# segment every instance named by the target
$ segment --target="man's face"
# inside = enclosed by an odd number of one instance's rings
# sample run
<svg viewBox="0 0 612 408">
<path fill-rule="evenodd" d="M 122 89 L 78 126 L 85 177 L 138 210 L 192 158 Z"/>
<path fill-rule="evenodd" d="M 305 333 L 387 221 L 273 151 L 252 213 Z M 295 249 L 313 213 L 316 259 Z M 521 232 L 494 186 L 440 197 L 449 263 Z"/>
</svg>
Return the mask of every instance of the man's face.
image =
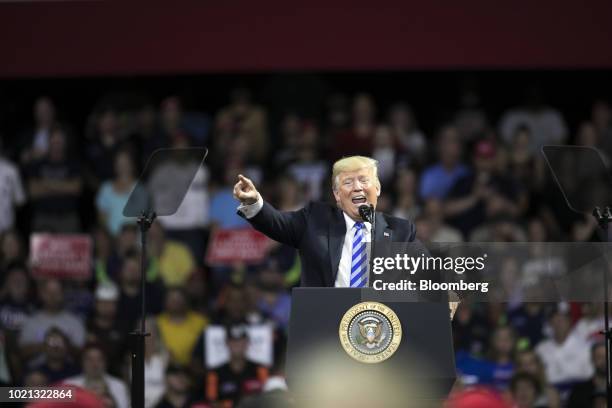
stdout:
<svg viewBox="0 0 612 408">
<path fill-rule="evenodd" d="M 48 357 L 59 359 L 64 359 L 66 355 L 67 350 L 67 346 L 64 338 L 60 335 L 56 333 L 51 333 L 45 340 L 45 351 Z"/>
<path fill-rule="evenodd" d="M 231 357 L 236 358 L 240 358 L 245 357 L 248 346 L 248 338 L 242 338 L 240 339 L 228 339 L 227 344 Z"/>
<path fill-rule="evenodd" d="M 595 371 L 597 375 L 604 376 L 606 372 L 606 360 L 605 345 L 599 345 L 592 350 L 592 360 Z"/>
<path fill-rule="evenodd" d="M 166 379 L 167 385 L 169 389 L 177 393 L 185 393 L 189 388 L 190 383 L 189 378 L 185 373 L 181 372 L 177 372 L 173 373 L 168 373 Z"/>
<path fill-rule="evenodd" d="M 82 365 L 84 374 L 88 377 L 99 377 L 105 373 L 106 369 L 106 364 L 104 354 L 99 350 L 93 348 L 88 350 L 83 356 Z"/>
<path fill-rule="evenodd" d="M 117 301 L 113 300 L 103 300 L 101 299 L 96 301 L 95 305 L 96 313 L 99 316 L 112 318 L 116 315 L 117 307 Z"/>
<path fill-rule="evenodd" d="M 41 286 L 39 295 L 42 302 L 45 310 L 54 311 L 61 309 L 64 300 L 62 287 L 60 283 L 56 280 L 50 280 Z"/>
<path fill-rule="evenodd" d="M 339 207 L 350 217 L 356 221 L 362 221 L 359 212 L 359 206 L 372 204 L 376 208 L 378 197 L 380 194 L 380 188 L 374 176 L 371 168 L 363 168 L 359 170 L 340 173 L 334 191 L 334 195 Z"/>
<path fill-rule="evenodd" d="M 140 266 L 137 260 L 128 258 L 124 262 L 121 271 L 121 280 L 122 284 L 132 284 L 136 282 L 139 282 L 140 278 Z"/>
<path fill-rule="evenodd" d="M 551 319 L 550 323 L 554 332 L 556 336 L 563 338 L 567 335 L 571 327 L 571 323 L 570 318 L 566 314 L 560 313 L 556 313 Z"/>
<path fill-rule="evenodd" d="M 176 291 L 170 291 L 167 295 L 165 305 L 166 311 L 172 314 L 183 314 L 187 311 L 187 307 L 186 300 L 181 292 L 174 290 Z"/>
</svg>

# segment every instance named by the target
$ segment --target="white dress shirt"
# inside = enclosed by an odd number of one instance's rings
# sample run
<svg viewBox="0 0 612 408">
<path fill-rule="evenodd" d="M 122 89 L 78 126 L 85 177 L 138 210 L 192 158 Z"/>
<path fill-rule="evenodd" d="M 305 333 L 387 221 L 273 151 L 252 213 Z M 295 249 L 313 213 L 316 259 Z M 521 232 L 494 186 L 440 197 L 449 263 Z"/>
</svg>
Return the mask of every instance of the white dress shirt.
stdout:
<svg viewBox="0 0 612 408">
<path fill-rule="evenodd" d="M 253 217 L 259 213 L 263 207 L 263 200 L 260 195 L 258 199 L 255 203 L 247 205 L 245 204 L 240 204 L 237 210 L 241 212 L 246 218 L 247 219 L 249 219 Z"/>
<path fill-rule="evenodd" d="M 350 287 L 350 281 L 352 258 L 352 244 L 354 235 L 356 230 L 353 226 L 357 223 L 344 212 L 343 213 L 346 225 L 346 233 L 344 239 L 338 271 L 334 286 L 337 287 Z M 364 222 L 365 230 L 365 242 L 368 243 L 366 250 L 367 254 L 367 261 L 366 277 L 368 276 L 370 252 L 371 230 L 371 224 L 367 222 Z"/>
</svg>

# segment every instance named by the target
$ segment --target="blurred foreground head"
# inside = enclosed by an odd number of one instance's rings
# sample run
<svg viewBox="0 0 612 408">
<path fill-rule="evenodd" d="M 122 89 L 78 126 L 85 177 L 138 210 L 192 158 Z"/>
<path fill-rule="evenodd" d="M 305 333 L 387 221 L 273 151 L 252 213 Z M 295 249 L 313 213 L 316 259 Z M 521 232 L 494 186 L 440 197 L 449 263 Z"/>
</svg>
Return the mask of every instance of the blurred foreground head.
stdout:
<svg viewBox="0 0 612 408">
<path fill-rule="evenodd" d="M 452 396 L 444 407 L 445 408 L 511 408 L 500 396 L 489 390 L 476 388 L 460 392 Z"/>
</svg>

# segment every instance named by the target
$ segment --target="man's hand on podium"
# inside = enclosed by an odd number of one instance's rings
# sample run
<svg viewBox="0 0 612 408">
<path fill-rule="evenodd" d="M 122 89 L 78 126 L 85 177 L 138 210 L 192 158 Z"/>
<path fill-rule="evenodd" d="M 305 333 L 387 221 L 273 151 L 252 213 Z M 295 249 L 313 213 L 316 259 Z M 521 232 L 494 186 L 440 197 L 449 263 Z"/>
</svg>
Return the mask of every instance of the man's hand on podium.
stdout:
<svg viewBox="0 0 612 408">
<path fill-rule="evenodd" d="M 453 291 L 449 291 L 449 299 L 450 319 L 452 320 L 458 307 L 460 303 L 460 299 L 458 295 Z"/>
<path fill-rule="evenodd" d="M 233 191 L 234 198 L 238 200 L 244 205 L 249 205 L 253 204 L 257 202 L 259 198 L 259 193 L 251 180 L 239 173 L 238 177 L 238 181 L 235 185 Z"/>
<path fill-rule="evenodd" d="M 460 302 L 449 302 L 450 313 L 450 317 L 451 321 L 453 319 Z"/>
</svg>

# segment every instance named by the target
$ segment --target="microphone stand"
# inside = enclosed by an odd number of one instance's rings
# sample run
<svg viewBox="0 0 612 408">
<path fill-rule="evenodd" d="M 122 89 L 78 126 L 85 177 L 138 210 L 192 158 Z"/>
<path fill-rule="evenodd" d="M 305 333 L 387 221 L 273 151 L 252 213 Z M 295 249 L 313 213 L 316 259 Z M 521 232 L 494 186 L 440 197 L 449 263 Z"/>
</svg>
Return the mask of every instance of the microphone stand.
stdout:
<svg viewBox="0 0 612 408">
<path fill-rule="evenodd" d="M 365 205 L 359 206 L 359 213 L 363 220 L 370 223 L 371 225 L 370 237 L 371 241 L 369 261 L 368 264 L 369 264 L 367 285 L 370 286 L 373 278 L 373 270 L 375 247 L 375 236 L 376 218 L 374 206 L 371 203 L 370 206 Z"/>
<path fill-rule="evenodd" d="M 609 317 L 608 278 L 607 276 L 608 272 L 604 269 L 604 330 L 600 333 L 604 335 L 605 340 L 606 362 L 606 388 L 607 406 L 612 408 L 612 375 L 611 371 L 612 361 L 612 331 L 610 330 Z M 608 242 L 608 228 L 609 224 L 612 220 L 612 212 L 610 207 L 606 206 L 603 212 L 600 207 L 595 207 L 592 213 L 598 224 L 601 229 L 602 235 L 602 241 Z"/>
</svg>

